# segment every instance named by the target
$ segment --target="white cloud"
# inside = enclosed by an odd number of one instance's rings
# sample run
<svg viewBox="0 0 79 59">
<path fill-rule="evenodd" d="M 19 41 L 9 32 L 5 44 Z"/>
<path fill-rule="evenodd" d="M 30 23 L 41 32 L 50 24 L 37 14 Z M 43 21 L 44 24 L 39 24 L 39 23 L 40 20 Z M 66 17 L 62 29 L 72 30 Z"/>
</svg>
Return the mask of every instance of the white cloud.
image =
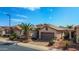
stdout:
<svg viewBox="0 0 79 59">
<path fill-rule="evenodd" d="M 14 22 L 25 22 L 27 20 L 23 19 L 11 19 L 13 23 Z"/>
<path fill-rule="evenodd" d="M 27 16 L 18 14 L 15 16 L 24 17 L 22 18 L 27 18 Z"/>
<path fill-rule="evenodd" d="M 40 7 L 24 7 L 24 9 L 29 9 L 27 10 L 34 11 L 40 9 Z"/>
</svg>

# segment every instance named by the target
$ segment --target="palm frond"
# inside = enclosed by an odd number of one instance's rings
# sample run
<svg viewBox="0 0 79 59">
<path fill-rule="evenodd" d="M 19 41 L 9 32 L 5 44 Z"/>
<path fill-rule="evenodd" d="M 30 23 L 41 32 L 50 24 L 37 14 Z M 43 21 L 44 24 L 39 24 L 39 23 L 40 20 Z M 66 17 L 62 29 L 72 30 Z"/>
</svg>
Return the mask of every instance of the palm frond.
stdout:
<svg viewBox="0 0 79 59">
<path fill-rule="evenodd" d="M 24 30 L 27 31 L 29 30 L 32 30 L 32 24 L 28 23 L 30 24 L 23 23 L 18 25 L 19 26 Z"/>
</svg>

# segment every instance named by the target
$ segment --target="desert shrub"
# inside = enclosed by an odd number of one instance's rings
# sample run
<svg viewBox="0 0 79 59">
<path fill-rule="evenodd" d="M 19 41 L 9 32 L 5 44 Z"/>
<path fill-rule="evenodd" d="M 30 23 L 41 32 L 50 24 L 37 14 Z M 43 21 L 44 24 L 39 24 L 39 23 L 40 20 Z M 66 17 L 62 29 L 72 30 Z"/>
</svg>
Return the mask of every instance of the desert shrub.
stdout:
<svg viewBox="0 0 79 59">
<path fill-rule="evenodd" d="M 67 48 L 69 46 L 73 44 L 72 41 L 66 40 L 64 40 L 63 43 L 63 48 Z"/>
<path fill-rule="evenodd" d="M 48 46 L 52 46 L 55 42 L 55 38 L 53 38 L 49 40 L 49 42 Z"/>
<path fill-rule="evenodd" d="M 79 35 L 77 38 L 77 43 L 79 43 Z"/>
<path fill-rule="evenodd" d="M 10 40 L 15 40 L 17 38 L 17 34 L 16 33 L 12 33 L 10 36 Z"/>
</svg>

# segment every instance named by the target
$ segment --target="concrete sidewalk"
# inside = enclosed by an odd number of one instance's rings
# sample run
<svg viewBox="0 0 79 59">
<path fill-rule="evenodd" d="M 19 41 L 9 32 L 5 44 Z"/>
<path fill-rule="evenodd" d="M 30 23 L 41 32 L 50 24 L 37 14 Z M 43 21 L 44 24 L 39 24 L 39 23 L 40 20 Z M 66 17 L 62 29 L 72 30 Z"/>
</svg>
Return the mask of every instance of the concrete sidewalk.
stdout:
<svg viewBox="0 0 79 59">
<path fill-rule="evenodd" d="M 18 43 L 19 46 L 22 46 L 34 49 L 41 51 L 48 51 L 48 47 L 41 46 L 37 45 L 35 45 L 28 43 Z"/>
<path fill-rule="evenodd" d="M 8 41 L 9 38 L 4 38 L 0 37 L 0 42 L 3 42 Z"/>
</svg>

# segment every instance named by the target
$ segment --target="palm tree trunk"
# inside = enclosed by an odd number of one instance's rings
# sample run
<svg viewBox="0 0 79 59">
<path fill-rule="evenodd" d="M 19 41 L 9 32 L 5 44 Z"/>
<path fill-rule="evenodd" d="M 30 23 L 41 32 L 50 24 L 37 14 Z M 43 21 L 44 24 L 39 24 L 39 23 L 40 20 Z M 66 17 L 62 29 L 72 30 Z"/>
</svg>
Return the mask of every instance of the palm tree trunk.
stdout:
<svg viewBox="0 0 79 59">
<path fill-rule="evenodd" d="M 28 35 L 27 31 L 24 32 L 25 40 L 28 40 Z"/>
<path fill-rule="evenodd" d="M 30 41 L 32 41 L 29 34 L 29 31 L 26 31 L 24 35 L 25 35 L 25 40 Z"/>
<path fill-rule="evenodd" d="M 27 32 L 28 36 L 28 41 L 32 41 L 31 37 L 31 33 L 29 31 Z"/>
</svg>

